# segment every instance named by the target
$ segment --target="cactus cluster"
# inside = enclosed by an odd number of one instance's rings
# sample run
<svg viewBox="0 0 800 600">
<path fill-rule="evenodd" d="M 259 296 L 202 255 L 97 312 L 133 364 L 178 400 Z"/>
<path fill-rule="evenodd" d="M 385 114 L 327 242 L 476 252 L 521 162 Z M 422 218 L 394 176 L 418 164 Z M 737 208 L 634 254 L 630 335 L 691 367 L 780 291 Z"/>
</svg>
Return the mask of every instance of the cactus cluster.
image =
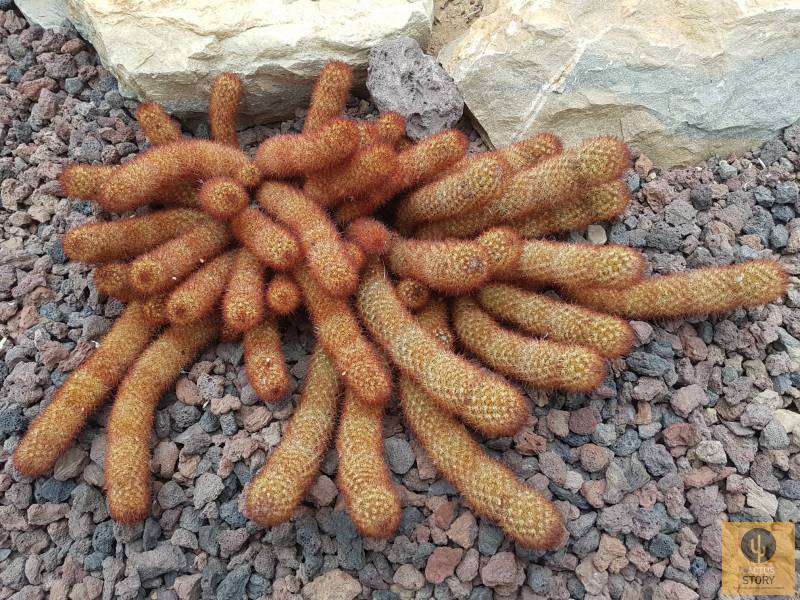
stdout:
<svg viewBox="0 0 800 600">
<path fill-rule="evenodd" d="M 390 537 L 400 523 L 401 505 L 383 456 L 383 413 L 397 382 L 401 411 L 433 462 L 473 508 L 526 547 L 557 548 L 566 532 L 556 506 L 486 453 L 468 430 L 491 436 L 515 435 L 529 418 L 526 397 L 509 379 L 549 390 L 589 392 L 606 377 L 606 359 L 625 355 L 634 343 L 628 319 L 714 313 L 771 302 L 784 295 L 788 278 L 778 263 L 763 261 L 646 279 L 644 256 L 629 247 L 566 243 L 545 238 L 619 216 L 630 200 L 623 178 L 631 157 L 621 140 L 601 136 L 567 151 L 556 137 L 546 133 L 494 152 L 467 157 L 468 139 L 459 131 L 446 131 L 414 144 L 406 137 L 403 117 L 391 113 L 360 123 L 343 116 L 353 76 L 346 64 L 330 63 L 317 81 L 303 132 L 269 137 L 252 158 L 236 146 L 236 116 L 243 85 L 235 75 L 223 74 L 214 83 L 210 102 L 211 140 L 185 139 L 178 124 L 157 105 L 142 104 L 137 117 L 153 147 L 120 167 L 73 165 L 64 170 L 61 182 L 69 197 L 93 200 L 112 213 L 137 210 L 136 216 L 78 227 L 66 235 L 63 248 L 71 259 L 94 264 L 97 288 L 129 304 L 90 359 L 74 373 L 35 420 L 14 453 L 16 467 L 27 476 L 46 473 L 109 394 L 116 393 L 108 428 L 105 475 L 111 515 L 123 524 L 144 520 L 151 510 L 149 452 L 153 420 L 159 399 L 201 350 L 216 339 L 244 341 L 246 371 L 253 388 L 266 403 L 284 399 L 291 384 L 281 348 L 281 319 L 304 307 L 314 326 L 317 342 L 302 395 L 283 438 L 245 490 L 244 514 L 265 527 L 290 518 L 312 484 L 327 450 L 334 441 L 339 454 L 339 485 L 356 526 L 365 536 Z"/>
</svg>

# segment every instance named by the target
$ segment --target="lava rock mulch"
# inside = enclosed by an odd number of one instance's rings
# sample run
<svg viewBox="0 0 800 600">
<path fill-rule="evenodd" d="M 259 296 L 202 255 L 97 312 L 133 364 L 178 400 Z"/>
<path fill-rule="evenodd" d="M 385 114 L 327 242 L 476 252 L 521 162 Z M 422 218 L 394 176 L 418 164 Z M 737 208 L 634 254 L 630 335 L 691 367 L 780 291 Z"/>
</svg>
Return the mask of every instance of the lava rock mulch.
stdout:
<svg viewBox="0 0 800 600">
<path fill-rule="evenodd" d="M 591 396 L 531 393 L 531 422 L 517 437 L 490 440 L 486 446 L 530 484 L 552 496 L 566 518 L 570 541 L 558 553 L 529 552 L 505 538 L 497 527 L 473 515 L 408 434 L 392 405 L 386 419 L 386 453 L 404 504 L 402 527 L 394 540 L 362 540 L 341 505 L 335 482 L 336 454 L 331 451 L 302 510 L 292 522 L 264 531 L 245 519 L 237 506 L 243 487 L 281 437 L 297 394 L 275 407 L 261 404 L 245 380 L 240 345 L 222 344 L 202 355 L 158 406 L 152 465 L 156 482 L 152 517 L 137 527 L 120 527 L 110 520 L 102 491 L 106 411 L 99 413 L 47 478 L 21 478 L 9 458 L 26 427 L 70 373 L 88 356 L 123 306 L 97 294 L 89 267 L 67 262 L 60 241 L 66 229 L 102 216 L 95 205 L 65 199 L 56 180 L 65 164 L 76 161 L 115 164 L 147 147 L 132 116 L 137 104 L 123 97 L 91 48 L 71 30 L 42 30 L 10 10 L 0 12 L 0 336 L 0 600 L 148 598 L 168 600 L 419 598 L 488 600 L 492 598 L 712 599 L 720 589 L 721 520 L 798 520 L 800 512 L 800 373 L 792 372 L 800 357 L 800 293 L 794 288 L 782 303 L 711 319 L 634 324 L 638 345 L 628 358 L 616 360 L 603 387 Z M 619 223 L 590 227 L 584 238 L 591 243 L 623 243 L 645 250 L 653 274 L 777 255 L 793 275 L 800 273 L 799 124 L 735 161 L 714 160 L 695 168 L 658 171 L 641 155 L 627 179 L 636 198 Z M 285 323 L 284 350 L 297 386 L 304 378 L 312 342 L 310 324 L 301 317 Z M 275 128 L 256 127 L 239 132 L 242 143 L 251 148 L 269 134 L 300 129 L 301 115 Z M 354 100 L 348 110 L 361 116 L 375 111 L 369 102 Z M 205 137 L 204 125 L 185 133 Z"/>
</svg>

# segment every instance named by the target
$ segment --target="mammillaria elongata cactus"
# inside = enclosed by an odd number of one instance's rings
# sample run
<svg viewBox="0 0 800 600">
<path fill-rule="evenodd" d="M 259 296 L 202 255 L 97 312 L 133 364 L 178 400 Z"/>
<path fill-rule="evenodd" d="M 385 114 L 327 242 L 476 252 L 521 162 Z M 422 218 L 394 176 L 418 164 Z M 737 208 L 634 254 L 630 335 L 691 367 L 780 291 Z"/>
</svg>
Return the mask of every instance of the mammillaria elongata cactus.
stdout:
<svg viewBox="0 0 800 600">
<path fill-rule="evenodd" d="M 290 381 L 280 345 L 280 319 L 305 306 L 318 340 L 301 398 L 283 438 L 245 491 L 244 513 L 265 527 L 290 518 L 313 482 L 324 455 L 334 439 L 339 451 L 339 484 L 356 526 L 366 536 L 389 537 L 400 524 L 400 501 L 383 458 L 382 418 L 393 389 L 393 368 L 399 377 L 399 399 L 406 421 L 437 467 L 476 511 L 499 524 L 513 538 L 531 548 L 553 549 L 566 533 L 555 505 L 485 453 L 465 426 L 489 436 L 516 434 L 529 417 L 526 397 L 503 376 L 546 389 L 591 392 L 606 376 L 605 358 L 625 355 L 634 339 L 626 319 L 718 313 L 775 301 L 785 293 L 788 277 L 777 263 L 762 261 L 645 279 L 643 255 L 632 249 L 613 245 L 599 247 L 541 239 L 621 215 L 630 199 L 622 177 L 629 165 L 629 149 L 618 139 L 601 136 L 565 152 L 556 136 L 543 134 L 494 152 L 468 157 L 465 135 L 449 130 L 412 145 L 400 115 L 387 113 L 370 122 L 358 122 L 342 117 L 353 76 L 346 65 L 331 62 L 318 79 L 303 132 L 265 139 L 253 160 L 236 146 L 236 117 L 243 86 L 234 74 L 217 77 L 210 98 L 211 140 L 184 140 L 178 125 L 156 104 L 142 104 L 137 116 L 153 147 L 120 167 L 73 165 L 64 171 L 61 182 L 69 196 L 93 200 L 114 213 L 153 206 L 136 217 L 78 227 L 67 234 L 63 244 L 70 259 L 96 264 L 96 286 L 129 304 L 96 351 L 62 387 L 32 425 L 15 452 L 15 466 L 27 476 L 46 473 L 100 405 L 116 389 L 107 442 L 105 476 L 111 515 L 125 524 L 140 521 L 151 512 L 149 443 L 157 401 L 198 353 L 215 339 L 244 340 L 246 371 L 254 389 L 266 403 L 285 398 Z M 552 288 L 570 303 L 541 292 Z"/>
</svg>

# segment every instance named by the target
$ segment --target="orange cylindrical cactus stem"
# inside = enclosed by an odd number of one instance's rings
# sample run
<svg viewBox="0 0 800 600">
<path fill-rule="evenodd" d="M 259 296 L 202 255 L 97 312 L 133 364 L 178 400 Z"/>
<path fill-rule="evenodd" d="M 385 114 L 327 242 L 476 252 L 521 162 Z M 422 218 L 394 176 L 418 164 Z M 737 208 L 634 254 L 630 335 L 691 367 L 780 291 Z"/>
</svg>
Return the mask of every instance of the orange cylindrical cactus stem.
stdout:
<svg viewBox="0 0 800 600">
<path fill-rule="evenodd" d="M 285 360 L 282 351 L 280 337 L 277 322 L 269 314 L 261 324 L 246 332 L 244 337 L 245 365 L 247 375 L 251 385 L 261 399 L 268 402 L 279 401 L 289 392 L 289 376 Z"/>
<path fill-rule="evenodd" d="M 499 525 L 505 533 L 526 547 L 542 550 L 553 550 L 560 546 L 567 535 L 556 507 L 537 491 L 518 479 L 505 465 L 489 457 L 461 424 L 445 413 L 410 379 L 402 378 L 400 382 L 401 405 L 406 421 L 439 472 L 458 490 L 472 510 Z"/>
<path fill-rule="evenodd" d="M 373 255 L 383 255 L 388 251 L 390 242 L 390 234 L 386 226 L 379 221 L 373 218 L 362 217 L 351 222 L 347 227 L 345 234 L 346 238 L 360 247 L 366 254 Z"/>
<path fill-rule="evenodd" d="M 264 320 L 264 267 L 253 254 L 246 249 L 240 249 L 237 254 L 230 272 L 222 302 L 222 315 L 227 326 L 232 329 L 243 332 L 249 331 Z"/>
<path fill-rule="evenodd" d="M 266 139 L 260 146 L 256 158 L 256 165 L 264 177 L 283 178 L 305 175 L 323 170 L 342 162 L 354 153 L 357 148 L 359 140 L 358 127 L 354 122 L 343 118 L 335 118 L 320 127 L 317 131 L 301 134 L 285 134 Z"/>
<path fill-rule="evenodd" d="M 454 301 L 453 312 L 453 324 L 457 335 L 466 348 L 493 369 L 536 387 L 574 392 L 589 392 L 598 387 L 606 375 L 605 361 L 599 354 L 581 346 L 534 339 L 517 334 L 500 326 L 470 298 L 459 298 Z"/>
<path fill-rule="evenodd" d="M 58 458 L 64 453 L 92 415 L 100 406 L 144 349 L 163 322 L 163 303 L 158 299 L 132 302 L 109 330 L 96 350 L 83 365 L 77 368 L 56 393 L 53 399 L 34 420 L 14 452 L 14 463 L 17 469 L 26 476 L 36 477 L 44 474 L 52 468 Z"/>
<path fill-rule="evenodd" d="M 285 316 L 294 313 L 299 307 L 302 301 L 302 293 L 298 285 L 287 275 L 282 273 L 278 273 L 271 278 L 266 287 L 265 294 L 266 307 L 273 313 L 279 316 Z"/>
<path fill-rule="evenodd" d="M 611 137 L 598 137 L 588 141 L 579 148 L 554 156 L 531 167 L 517 172 L 511 177 L 503 194 L 490 205 L 499 222 L 505 222 L 560 206 L 564 202 L 579 195 L 583 190 L 620 178 L 630 164 L 630 153 L 627 147 L 621 140 Z"/>
<path fill-rule="evenodd" d="M 325 123 L 332 119 L 341 115 L 344 111 L 353 79 L 352 70 L 347 64 L 339 61 L 332 61 L 325 66 L 318 78 L 314 88 L 304 126 L 304 132 L 311 132 L 317 130 Z"/>
<path fill-rule="evenodd" d="M 476 296 L 482 307 L 495 317 L 514 325 L 531 335 L 555 341 L 577 344 L 588 348 L 604 357 L 616 357 L 626 355 L 630 350 L 634 341 L 634 334 L 630 325 L 622 319 L 553 299 L 545 295 L 524 290 L 514 286 L 503 284 L 489 284 L 479 290 Z"/>
<path fill-rule="evenodd" d="M 416 320 L 422 328 L 436 339 L 442 345 L 449 350 L 453 350 L 455 343 L 455 337 L 449 325 L 449 309 L 446 301 L 441 298 L 432 298 L 415 316 Z"/>
<path fill-rule="evenodd" d="M 212 139 L 217 142 L 239 148 L 236 130 L 236 123 L 243 86 L 241 79 L 233 73 L 222 73 L 215 78 L 212 85 L 209 106 L 209 119 Z"/>
<path fill-rule="evenodd" d="M 170 117 L 163 107 L 155 103 L 148 102 L 140 105 L 136 112 L 136 117 L 145 135 L 153 146 L 160 146 L 178 141 L 182 138 L 181 133 L 180 125 Z"/>
<path fill-rule="evenodd" d="M 237 252 L 231 251 L 214 258 L 190 275 L 169 295 L 166 305 L 166 313 L 169 320 L 173 325 L 183 325 L 192 323 L 210 314 L 223 295 L 229 275 Z"/>
<path fill-rule="evenodd" d="M 426 222 L 436 221 L 462 215 L 482 206 L 502 193 L 505 176 L 510 168 L 497 153 L 490 153 L 467 160 L 463 166 L 454 172 L 424 186 L 409 195 L 400 203 L 397 215 L 398 226 L 404 229 Z"/>
<path fill-rule="evenodd" d="M 462 158 L 466 153 L 469 143 L 467 136 L 457 130 L 447 130 L 424 139 L 402 152 L 398 156 L 398 167 L 396 182 L 397 191 L 414 187 L 432 179 Z"/>
<path fill-rule="evenodd" d="M 366 264 L 367 256 L 360 246 L 346 239 L 343 243 L 348 256 L 348 259 L 355 270 L 360 273 L 360 272 Z"/>
<path fill-rule="evenodd" d="M 221 253 L 230 242 L 230 237 L 225 227 L 221 224 L 212 221 L 194 228 L 140 256 L 131 263 L 130 280 L 136 291 L 148 295 L 160 293 L 173 288 L 184 278 L 207 260 Z"/>
<path fill-rule="evenodd" d="M 581 230 L 591 224 L 611 220 L 622 214 L 630 203 L 630 192 L 626 183 L 621 180 L 616 180 L 609 183 L 599 185 L 588 190 L 576 201 L 566 202 L 557 208 L 524 217 L 511 223 L 524 237 L 541 237 L 546 235 L 571 231 Z"/>
<path fill-rule="evenodd" d="M 358 122 L 360 139 L 360 147 L 365 147 L 374 144 L 387 143 L 395 147 L 406 135 L 406 125 L 405 118 L 398 113 L 389 112 L 381 114 L 377 119 L 370 121 L 362 121 Z"/>
<path fill-rule="evenodd" d="M 337 207 L 335 213 L 334 218 L 335 222 L 341 225 L 347 224 L 362 217 L 367 217 L 371 215 L 388 202 L 395 196 L 397 192 L 394 186 L 395 179 L 385 186 L 375 189 L 366 194 L 365 198 L 344 203 Z"/>
<path fill-rule="evenodd" d="M 546 133 L 542 133 L 525 140 L 512 144 L 509 146 L 498 150 L 498 152 L 507 162 L 513 171 L 531 167 L 537 164 L 543 160 L 561 153 L 563 149 L 562 143 L 558 137 L 552 134 Z"/>
<path fill-rule="evenodd" d="M 729 266 L 705 268 L 677 274 L 648 278 L 626 289 L 604 289 L 580 286 L 568 289 L 569 296 L 580 304 L 629 319 L 672 318 L 726 313 L 736 309 L 753 307 L 774 302 L 786 294 L 788 283 L 788 274 L 782 265 L 773 261 L 757 260 Z"/>
<path fill-rule="evenodd" d="M 383 436 L 383 407 L 367 405 L 351 392 L 346 390 L 336 443 L 338 454 L 338 477 L 339 485 L 352 520 L 362 535 L 367 537 L 385 539 L 394 535 L 400 524 L 402 513 L 398 494 L 392 483 L 384 457 Z"/>
<path fill-rule="evenodd" d="M 514 273 L 518 267 L 524 247 L 524 241 L 517 231 L 511 227 L 494 227 L 481 234 L 476 241 L 486 252 L 489 258 L 490 268 L 492 275 L 500 276 L 507 273 Z"/>
<path fill-rule="evenodd" d="M 459 416 L 472 427 L 488 435 L 512 435 L 523 425 L 528 413 L 526 401 L 518 390 L 499 376 L 484 370 L 444 348 L 434 336 L 424 330 L 398 299 L 379 262 L 374 260 L 367 268 L 357 294 L 357 303 L 362 322 L 401 372 L 416 381 L 436 402 L 441 409 Z"/>
<path fill-rule="evenodd" d="M 395 237 L 392 241 L 388 257 L 388 266 L 398 277 L 415 279 L 427 286 L 442 293 L 457 295 L 468 293 L 486 283 L 491 275 L 490 259 L 484 248 L 474 240 L 463 241 L 459 240 L 429 241 Z"/>
<path fill-rule="evenodd" d="M 397 169 L 397 154 L 389 144 L 381 144 L 367 147 L 356 152 L 350 160 L 334 169 L 317 173 L 308 177 L 303 187 L 303 191 L 315 202 L 323 206 L 332 206 L 345 199 L 352 199 L 363 195 L 367 192 L 378 187 L 394 174 Z"/>
<path fill-rule="evenodd" d="M 315 326 L 317 338 L 336 366 L 343 383 L 367 404 L 381 406 L 389 400 L 392 388 L 391 374 L 375 348 L 364 336 L 350 306 L 345 300 L 329 296 L 310 273 L 309 269 L 304 267 L 296 270 L 294 275 L 303 292 L 306 307 Z"/>
<path fill-rule="evenodd" d="M 109 421 L 105 457 L 105 485 L 111 516 L 120 523 L 130 524 L 142 521 L 150 514 L 150 444 L 157 406 L 162 396 L 199 352 L 217 336 L 220 322 L 215 315 L 189 325 L 170 327 L 145 349 L 119 386 Z"/>
<path fill-rule="evenodd" d="M 142 254 L 208 220 L 200 211 L 182 208 L 176 208 L 156 212 L 143 216 L 109 222 L 88 224 L 73 229 L 65 235 L 63 243 L 65 253 L 72 260 L 93 264 L 130 259 Z"/>
<path fill-rule="evenodd" d="M 59 180 L 62 188 L 67 196 L 87 200 L 98 200 L 100 196 L 102 186 L 110 177 L 115 167 L 103 165 L 95 165 L 75 164 L 65 168 Z"/>
<path fill-rule="evenodd" d="M 130 274 L 131 268 L 130 263 L 114 261 L 116 262 L 105 263 L 100 265 L 95 269 L 93 277 L 95 287 L 104 294 L 110 297 L 115 298 L 124 302 L 128 302 L 143 295 L 131 286 Z"/>
<path fill-rule="evenodd" d="M 247 187 L 255 187 L 260 177 L 245 152 L 226 145 L 205 140 L 184 140 L 170 144 L 154 148 L 140 154 L 134 159 L 115 169 L 101 187 L 98 200 L 103 207 L 112 212 L 123 212 L 143 206 L 160 197 L 170 190 L 177 180 L 204 180 L 218 176 L 233 177 Z"/>
<path fill-rule="evenodd" d="M 230 222 L 231 231 L 240 243 L 249 250 L 267 267 L 278 270 L 287 270 L 292 268 L 300 262 L 302 255 L 300 244 L 292 233 L 274 221 L 257 208 L 249 206 Z"/>
<path fill-rule="evenodd" d="M 243 510 L 246 515 L 262 527 L 269 527 L 289 520 L 314 482 L 320 466 L 329 446 L 336 420 L 339 386 L 336 370 L 331 361 L 319 347 L 311 358 L 304 390 L 286 431 L 278 445 L 273 451 L 264 467 L 258 472 L 245 489 Z"/>
<path fill-rule="evenodd" d="M 224 221 L 232 219 L 249 205 L 249 196 L 246 189 L 237 181 L 228 177 L 214 177 L 204 182 L 199 192 L 199 200 L 201 208 L 213 218 Z"/>
<path fill-rule="evenodd" d="M 431 292 L 428 287 L 416 280 L 412 279 L 401 279 L 395 287 L 396 294 L 401 303 L 412 312 L 419 310 L 427 304 L 431 297 Z"/>
<path fill-rule="evenodd" d="M 526 240 L 516 271 L 510 275 L 536 285 L 553 285 L 569 287 L 612 287 L 617 288 L 628 287 L 641 280 L 645 264 L 644 257 L 640 252 L 627 247 L 615 245 L 600 246 L 533 240 Z"/>
<path fill-rule="evenodd" d="M 328 294 L 337 297 L 346 297 L 353 293 L 357 285 L 358 275 L 348 259 L 338 231 L 326 212 L 301 191 L 291 186 L 267 181 L 258 191 L 258 200 L 264 210 L 289 228 L 298 238 L 305 255 L 307 264 L 312 274 Z"/>
</svg>

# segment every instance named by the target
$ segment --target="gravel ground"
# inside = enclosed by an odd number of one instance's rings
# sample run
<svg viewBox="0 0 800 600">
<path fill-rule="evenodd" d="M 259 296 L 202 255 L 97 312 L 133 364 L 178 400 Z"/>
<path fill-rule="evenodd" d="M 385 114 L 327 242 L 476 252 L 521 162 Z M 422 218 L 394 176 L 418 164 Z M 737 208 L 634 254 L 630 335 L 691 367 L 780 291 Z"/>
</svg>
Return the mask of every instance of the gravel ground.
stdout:
<svg viewBox="0 0 800 600">
<path fill-rule="evenodd" d="M 486 447 L 530 483 L 553 497 L 568 520 L 569 544 L 557 553 L 529 552 L 504 537 L 498 528 L 474 516 L 408 435 L 393 405 L 386 420 L 386 450 L 395 479 L 403 491 L 404 518 L 397 538 L 378 542 L 359 538 L 343 508 L 334 483 L 336 456 L 331 452 L 303 509 L 293 522 L 265 531 L 248 522 L 237 509 L 242 487 L 280 438 L 295 397 L 275 408 L 261 404 L 245 381 L 241 346 L 222 344 L 204 354 L 159 405 L 153 463 L 156 484 L 152 517 L 139 527 L 121 528 L 110 520 L 102 492 L 105 411 L 95 418 L 48 478 L 21 478 L 8 459 L 28 424 L 72 370 L 83 361 L 123 306 L 98 295 L 86 265 L 66 263 L 60 240 L 67 228 L 104 216 L 88 202 L 68 203 L 56 180 L 64 164 L 75 161 L 113 163 L 144 148 L 144 140 L 131 115 L 136 105 L 120 96 L 114 80 L 74 32 L 31 28 L 16 12 L 0 12 L 0 187 L 2 238 L 0 253 L 0 463 L 0 599 L 221 598 L 329 599 L 376 598 L 538 598 L 711 599 L 720 587 L 720 520 L 797 520 L 800 515 L 800 373 L 792 373 L 800 356 L 800 295 L 796 290 L 781 304 L 705 320 L 634 324 L 639 343 L 629 358 L 617 360 L 601 390 L 591 395 L 532 394 L 531 425 L 516 437 L 488 441 Z M 620 242 L 644 249 L 654 274 L 779 254 L 792 273 L 800 274 L 800 227 L 798 189 L 800 126 L 795 126 L 746 157 L 660 173 L 640 156 L 629 178 L 636 199 L 622 222 L 589 230 L 585 236 L 595 243 Z M 285 351 L 297 382 L 303 378 L 312 341 L 309 323 L 300 318 L 285 325 Z M 251 147 L 275 128 L 258 127 L 241 132 L 242 141 Z M 354 101 L 353 113 L 370 112 L 368 103 Z"/>
</svg>

